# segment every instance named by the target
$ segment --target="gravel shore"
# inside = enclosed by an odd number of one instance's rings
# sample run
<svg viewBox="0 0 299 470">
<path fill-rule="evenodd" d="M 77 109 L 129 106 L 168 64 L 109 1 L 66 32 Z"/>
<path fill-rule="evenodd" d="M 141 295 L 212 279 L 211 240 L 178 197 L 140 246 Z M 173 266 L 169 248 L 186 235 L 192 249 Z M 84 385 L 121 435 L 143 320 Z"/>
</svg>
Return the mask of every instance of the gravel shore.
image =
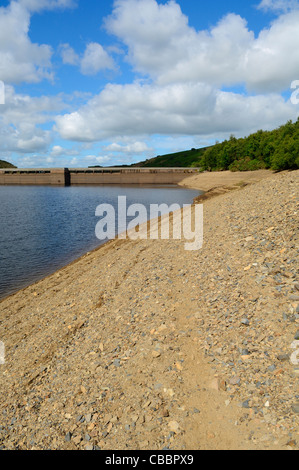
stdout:
<svg viewBox="0 0 299 470">
<path fill-rule="evenodd" d="M 273 449 L 298 450 L 299 392 L 298 388 L 299 292 L 298 269 L 298 194 L 299 170 L 257 177 L 247 186 L 238 183 L 229 191 L 204 201 L 204 245 L 200 251 L 185 251 L 183 242 L 178 240 L 114 240 L 43 280 L 3 300 L 0 304 L 0 340 L 5 344 L 5 364 L 0 365 L 0 449 L 152 450 L 177 449 L 269 450 Z"/>
</svg>

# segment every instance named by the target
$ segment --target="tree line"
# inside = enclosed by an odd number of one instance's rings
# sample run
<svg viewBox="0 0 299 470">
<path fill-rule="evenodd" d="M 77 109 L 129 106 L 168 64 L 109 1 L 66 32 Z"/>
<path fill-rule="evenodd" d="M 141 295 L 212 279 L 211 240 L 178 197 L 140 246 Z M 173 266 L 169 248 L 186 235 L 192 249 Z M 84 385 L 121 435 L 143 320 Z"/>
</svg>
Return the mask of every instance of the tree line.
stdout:
<svg viewBox="0 0 299 470">
<path fill-rule="evenodd" d="M 287 123 L 272 131 L 266 131 L 260 130 L 253 134 L 247 137 L 238 139 L 232 135 L 229 139 L 215 145 L 206 149 L 197 161 L 192 164 L 193 167 L 198 167 L 205 171 L 220 171 L 224 170 L 239 171 L 249 171 L 261 169 L 283 170 L 299 168 L 299 117 L 296 122 L 288 121 Z"/>
</svg>

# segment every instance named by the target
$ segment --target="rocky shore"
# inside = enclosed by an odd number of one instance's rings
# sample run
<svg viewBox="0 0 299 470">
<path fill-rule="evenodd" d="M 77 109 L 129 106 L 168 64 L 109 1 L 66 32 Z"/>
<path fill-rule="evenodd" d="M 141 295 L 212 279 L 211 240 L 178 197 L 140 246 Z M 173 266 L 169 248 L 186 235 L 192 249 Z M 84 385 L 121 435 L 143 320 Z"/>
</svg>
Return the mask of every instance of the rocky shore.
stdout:
<svg viewBox="0 0 299 470">
<path fill-rule="evenodd" d="M 0 365 L 0 449 L 154 450 L 173 449 L 298 450 L 299 394 L 298 384 L 299 296 L 298 265 L 298 193 L 299 171 L 274 174 L 252 180 L 248 186 L 237 181 L 231 191 L 222 188 L 218 196 L 204 201 L 204 245 L 200 251 L 185 251 L 183 242 L 178 240 L 115 240 L 88 254 L 51 276 L 0 302 L 0 340 L 5 344 L 5 364 Z"/>
</svg>

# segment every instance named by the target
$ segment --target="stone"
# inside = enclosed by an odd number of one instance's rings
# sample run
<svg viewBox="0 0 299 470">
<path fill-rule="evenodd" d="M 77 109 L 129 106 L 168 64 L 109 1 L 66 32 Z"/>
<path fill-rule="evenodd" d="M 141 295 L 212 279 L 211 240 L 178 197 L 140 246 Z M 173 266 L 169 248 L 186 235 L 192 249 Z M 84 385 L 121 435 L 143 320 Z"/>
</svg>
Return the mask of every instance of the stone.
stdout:
<svg viewBox="0 0 299 470">
<path fill-rule="evenodd" d="M 298 302 L 296 301 L 299 301 L 299 295 L 290 295 L 289 298 L 290 300 Z"/>
<path fill-rule="evenodd" d="M 240 378 L 237 376 L 233 377 L 232 377 L 229 382 L 230 385 L 239 385 L 240 383 Z"/>
<path fill-rule="evenodd" d="M 249 409 L 250 407 L 249 402 L 250 404 L 250 400 L 247 400 L 242 403 L 242 408 L 244 408 Z"/>
<path fill-rule="evenodd" d="M 168 428 L 169 426 L 170 431 L 175 432 L 173 433 L 178 434 L 180 431 L 180 426 L 178 422 L 176 421 L 172 421 L 168 423 Z"/>
<path fill-rule="evenodd" d="M 282 355 L 278 355 L 277 358 L 280 362 L 288 361 L 290 357 L 288 354 L 280 354 Z"/>
<path fill-rule="evenodd" d="M 292 411 L 297 414 L 299 413 L 299 402 L 292 405 Z"/>
<path fill-rule="evenodd" d="M 158 351 L 153 351 L 152 353 L 152 357 L 155 358 L 159 358 L 161 355 L 162 354 Z"/>
</svg>

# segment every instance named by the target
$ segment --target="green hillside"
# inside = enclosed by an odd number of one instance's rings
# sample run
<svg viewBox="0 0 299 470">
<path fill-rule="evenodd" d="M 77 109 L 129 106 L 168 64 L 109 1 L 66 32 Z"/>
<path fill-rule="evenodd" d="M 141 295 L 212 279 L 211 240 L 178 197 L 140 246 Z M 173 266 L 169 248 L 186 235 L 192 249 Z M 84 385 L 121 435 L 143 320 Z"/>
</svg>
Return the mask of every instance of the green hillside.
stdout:
<svg viewBox="0 0 299 470">
<path fill-rule="evenodd" d="M 16 168 L 15 166 L 8 162 L 1 160 L 0 161 L 0 168 Z"/>
<path fill-rule="evenodd" d="M 138 167 L 153 168 L 153 167 L 160 168 L 169 168 L 173 167 L 178 168 L 186 168 L 190 167 L 200 159 L 206 149 L 205 147 L 200 149 L 193 149 L 166 155 L 156 157 L 130 166 L 134 167 Z"/>
</svg>

